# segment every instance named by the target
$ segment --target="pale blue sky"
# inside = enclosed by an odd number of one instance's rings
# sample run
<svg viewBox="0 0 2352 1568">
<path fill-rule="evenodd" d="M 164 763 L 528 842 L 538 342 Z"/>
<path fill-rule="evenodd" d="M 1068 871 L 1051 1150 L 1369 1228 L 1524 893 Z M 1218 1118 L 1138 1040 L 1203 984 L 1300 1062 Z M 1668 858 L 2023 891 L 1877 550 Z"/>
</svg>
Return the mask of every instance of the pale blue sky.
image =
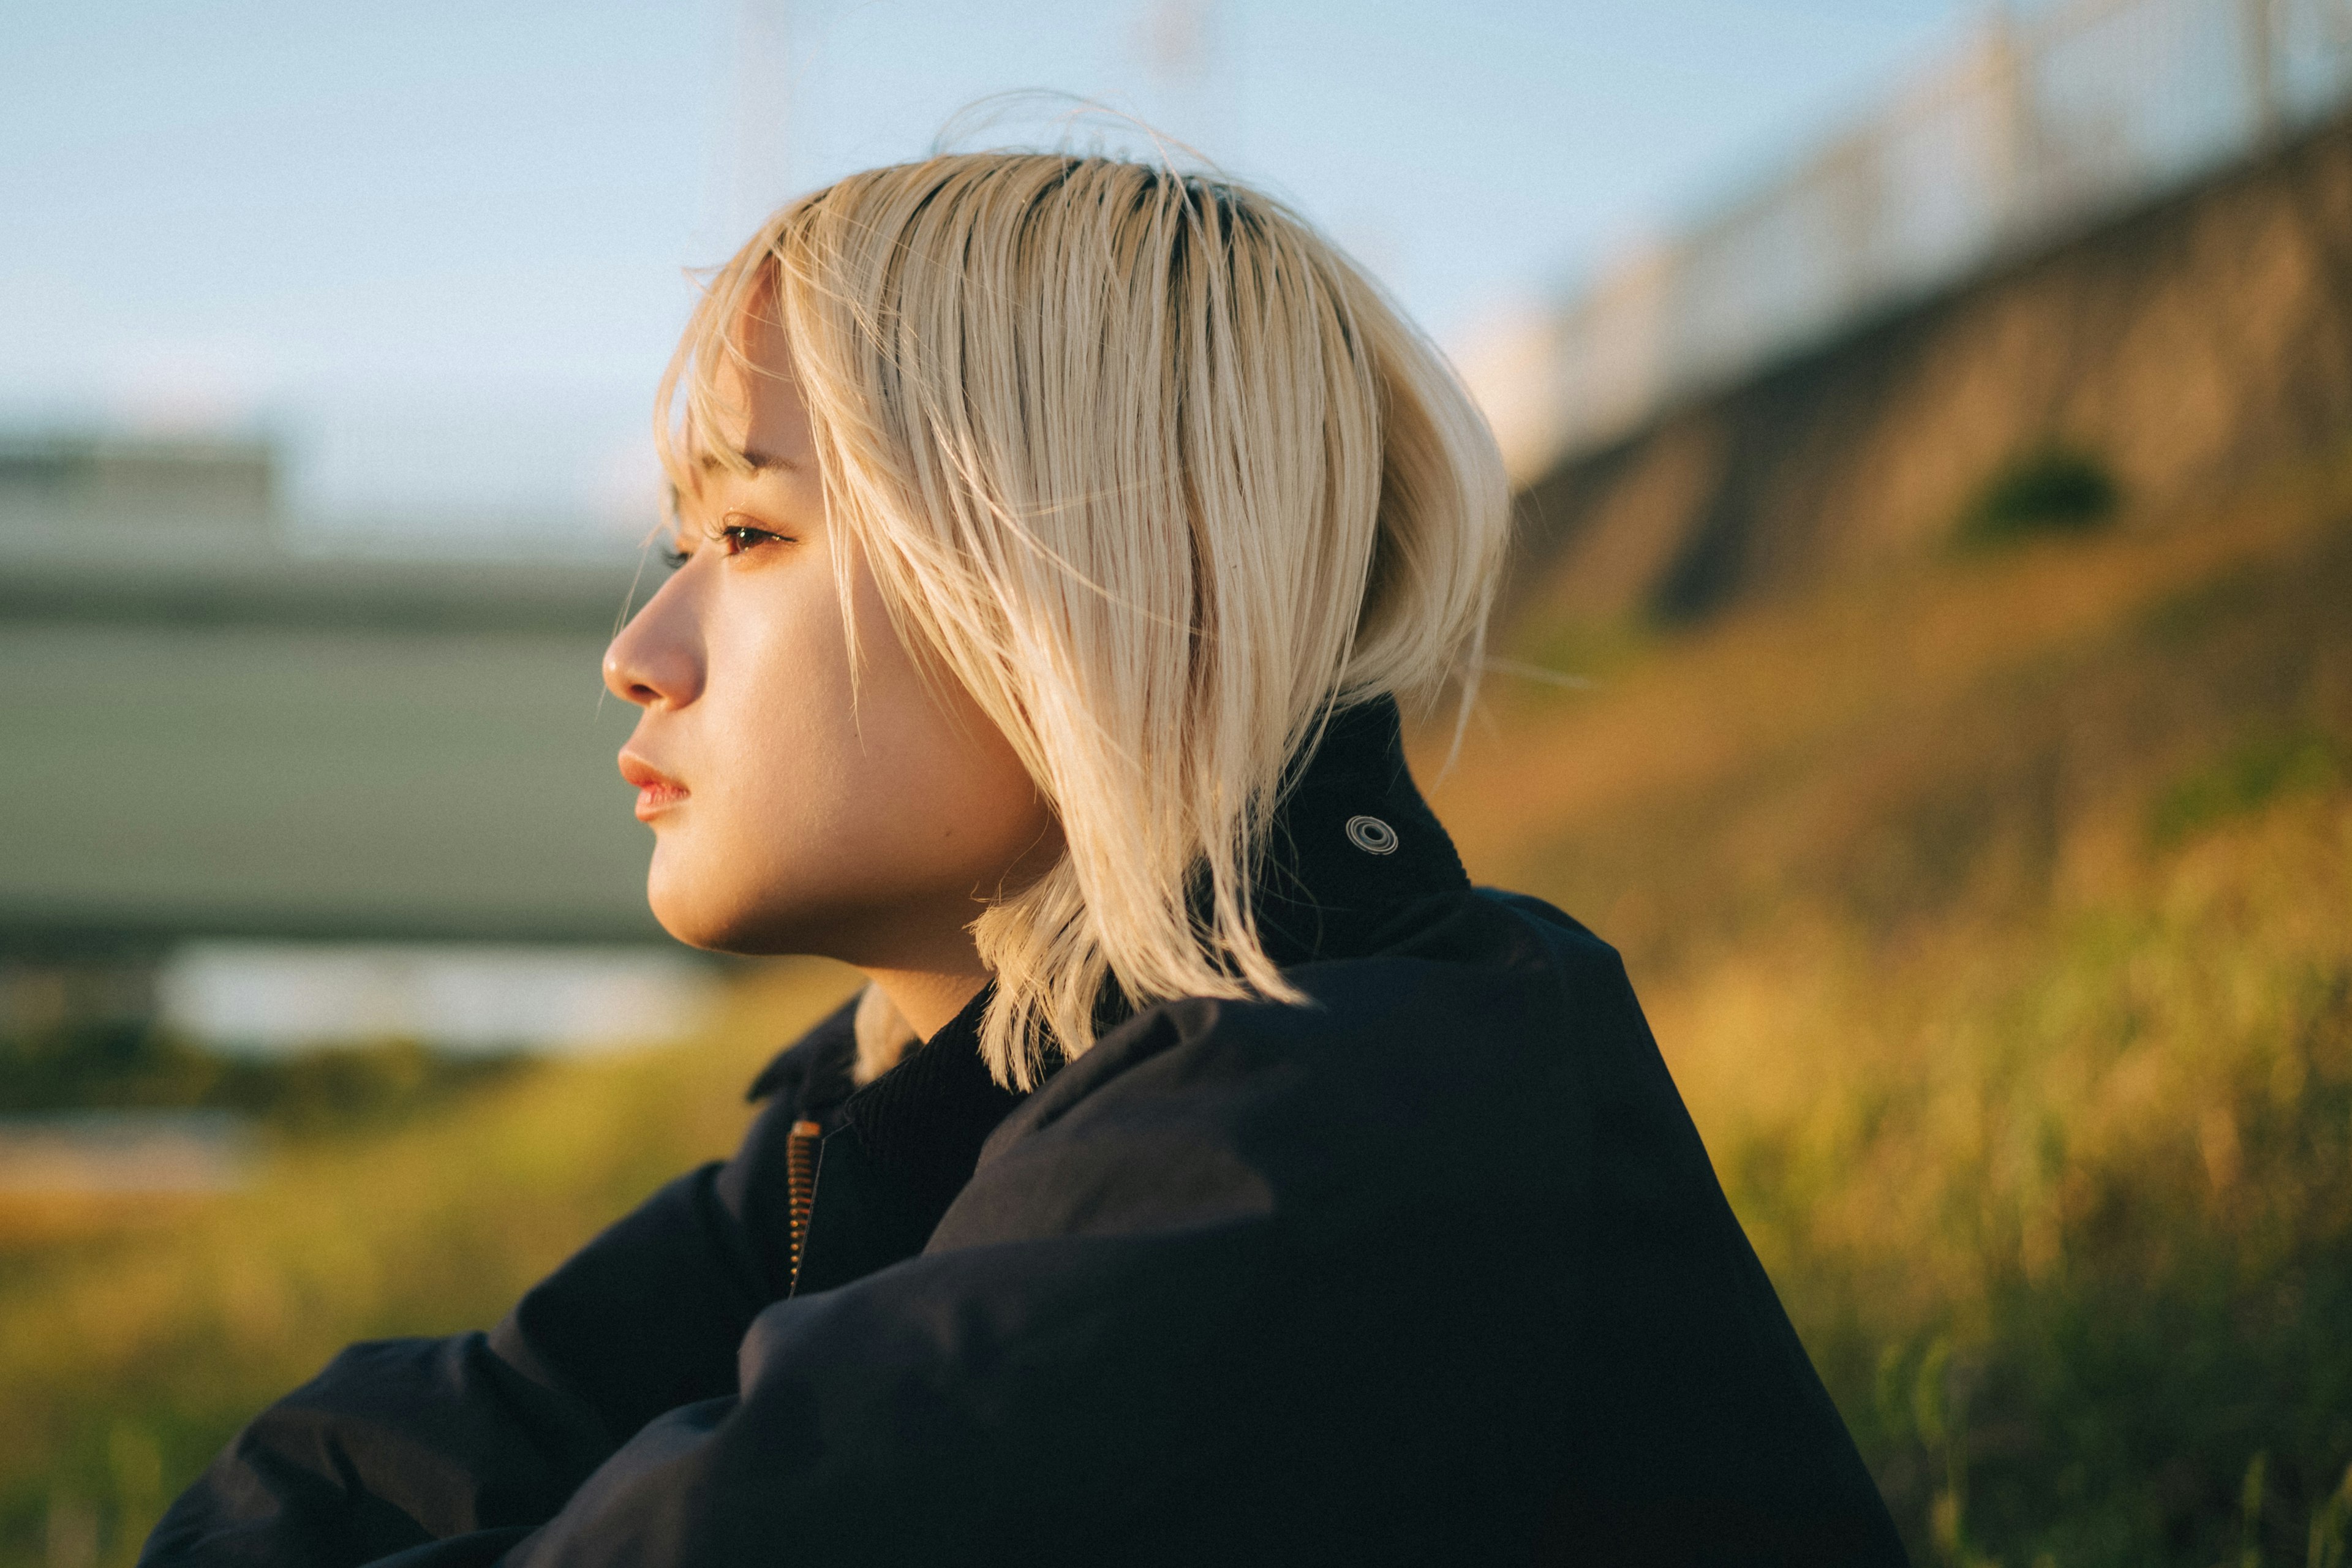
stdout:
<svg viewBox="0 0 2352 1568">
<path fill-rule="evenodd" d="M 757 210 L 848 168 L 920 153 L 957 109 L 988 93 L 1044 87 L 1121 103 L 1295 200 L 1376 269 L 1442 341 L 1454 341 L 1507 301 L 1557 293 L 1611 251 L 1790 155 L 1948 47 L 1979 9 L 1970 0 L 1616 0 L 1169 5 L 1168 0 L 774 0 L 754 8 L 726 0 L 408 0 L 389 7 L 303 0 L 22 0 L 0 15 L 0 422 L 263 426 L 288 441 L 296 503 L 309 512 L 436 518 L 625 510 L 647 483 L 646 399 L 692 296 L 680 268 L 721 259 Z"/>
</svg>

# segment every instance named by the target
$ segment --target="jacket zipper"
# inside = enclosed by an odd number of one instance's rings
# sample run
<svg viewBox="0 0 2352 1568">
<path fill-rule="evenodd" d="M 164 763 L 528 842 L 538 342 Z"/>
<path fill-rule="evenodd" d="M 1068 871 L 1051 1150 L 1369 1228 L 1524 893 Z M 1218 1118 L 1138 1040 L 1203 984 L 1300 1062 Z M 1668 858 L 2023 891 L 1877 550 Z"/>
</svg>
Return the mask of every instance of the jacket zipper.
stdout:
<svg viewBox="0 0 2352 1568">
<path fill-rule="evenodd" d="M 791 1281 L 788 1295 L 797 1288 L 815 1184 L 822 1126 L 813 1120 L 795 1121 L 789 1133 L 787 1146 L 787 1170 Z"/>
</svg>

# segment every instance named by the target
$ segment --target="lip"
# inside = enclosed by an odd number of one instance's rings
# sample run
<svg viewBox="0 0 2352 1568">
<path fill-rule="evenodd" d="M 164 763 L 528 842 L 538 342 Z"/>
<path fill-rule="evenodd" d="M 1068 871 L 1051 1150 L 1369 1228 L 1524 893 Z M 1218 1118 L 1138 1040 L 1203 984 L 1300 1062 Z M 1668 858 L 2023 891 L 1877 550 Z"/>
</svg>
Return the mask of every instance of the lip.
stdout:
<svg viewBox="0 0 2352 1568">
<path fill-rule="evenodd" d="M 639 791 L 634 812 L 640 821 L 647 821 L 686 800 L 690 793 L 684 784 L 629 752 L 624 751 L 619 757 L 619 769 L 625 780 Z"/>
</svg>

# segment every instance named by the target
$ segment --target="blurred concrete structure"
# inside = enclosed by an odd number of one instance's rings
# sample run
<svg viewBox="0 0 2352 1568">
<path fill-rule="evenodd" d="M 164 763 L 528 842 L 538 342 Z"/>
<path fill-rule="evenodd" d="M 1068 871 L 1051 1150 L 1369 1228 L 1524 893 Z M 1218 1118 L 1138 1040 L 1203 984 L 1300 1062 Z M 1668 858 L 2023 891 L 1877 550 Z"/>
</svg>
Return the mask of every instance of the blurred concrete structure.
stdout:
<svg viewBox="0 0 2352 1568">
<path fill-rule="evenodd" d="M 2346 0 L 2059 0 L 2023 16 L 1996 5 L 1970 44 L 1895 94 L 1881 110 L 1660 245 L 1620 258 L 1571 303 L 1529 329 L 1534 344 L 1498 366 L 1483 392 L 1522 479 L 1631 434 L 1658 415 L 1945 292 L 1962 280 L 2049 248 L 2327 121 L 2352 95 L 2352 5 Z"/>
<path fill-rule="evenodd" d="M 58 529 L 225 525 L 234 530 L 268 527 L 276 509 L 276 474 L 270 448 L 262 441 L 126 439 L 90 435 L 0 437 L 0 517 L 6 526 Z"/>
<path fill-rule="evenodd" d="M 642 900 L 647 842 L 612 760 L 635 712 L 603 693 L 597 666 L 640 565 L 594 526 L 439 545 L 296 531 L 278 513 L 271 453 L 257 443 L 46 437 L 0 441 L 0 666 L 11 674 L 0 703 L 0 955 L 71 954 L 194 936 L 598 942 L 662 940 Z"/>
<path fill-rule="evenodd" d="M 1630 436 L 1562 462 L 1521 494 L 1528 541 L 1514 612 L 1549 622 L 1644 612 L 1685 618 L 1744 598 L 1798 591 L 1821 581 L 1903 568 L 1946 548 L 1966 508 L 1995 475 L 2036 450 L 2063 449 L 2088 457 L 2114 478 L 2133 520 L 2157 524 L 2255 475 L 2339 449 L 2352 437 L 2352 121 L 2274 150 L 2255 163 L 1771 367 L 1741 384 L 1672 407 Z"/>
<path fill-rule="evenodd" d="M 1521 479 L 1529 543 L 1514 592 L 1515 613 L 1546 624 L 1641 613 L 1688 617 L 1733 600 L 1914 561 L 1944 546 L 1967 503 L 1995 473 L 2038 449 L 2066 447 L 2102 465 L 2142 519 L 2352 436 L 2352 5 L 2337 0 L 2074 0 L 2021 22 L 1996 21 L 1969 54 L 1783 180 L 1604 284 L 1539 332 L 1552 400 L 1518 405 L 1549 435 Z"/>
</svg>

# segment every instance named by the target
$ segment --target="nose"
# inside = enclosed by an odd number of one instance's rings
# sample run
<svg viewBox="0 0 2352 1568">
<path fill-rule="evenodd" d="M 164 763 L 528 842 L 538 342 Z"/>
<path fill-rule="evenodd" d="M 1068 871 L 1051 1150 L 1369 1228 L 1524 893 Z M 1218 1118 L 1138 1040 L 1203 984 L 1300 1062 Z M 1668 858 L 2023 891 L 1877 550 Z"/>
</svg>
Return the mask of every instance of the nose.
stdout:
<svg viewBox="0 0 2352 1568">
<path fill-rule="evenodd" d="M 695 700 L 702 687 L 704 663 L 696 618 L 682 587 L 682 574 L 670 577 L 615 636 L 605 651 L 602 669 L 604 685 L 616 696 L 641 708 L 680 708 Z"/>
</svg>

